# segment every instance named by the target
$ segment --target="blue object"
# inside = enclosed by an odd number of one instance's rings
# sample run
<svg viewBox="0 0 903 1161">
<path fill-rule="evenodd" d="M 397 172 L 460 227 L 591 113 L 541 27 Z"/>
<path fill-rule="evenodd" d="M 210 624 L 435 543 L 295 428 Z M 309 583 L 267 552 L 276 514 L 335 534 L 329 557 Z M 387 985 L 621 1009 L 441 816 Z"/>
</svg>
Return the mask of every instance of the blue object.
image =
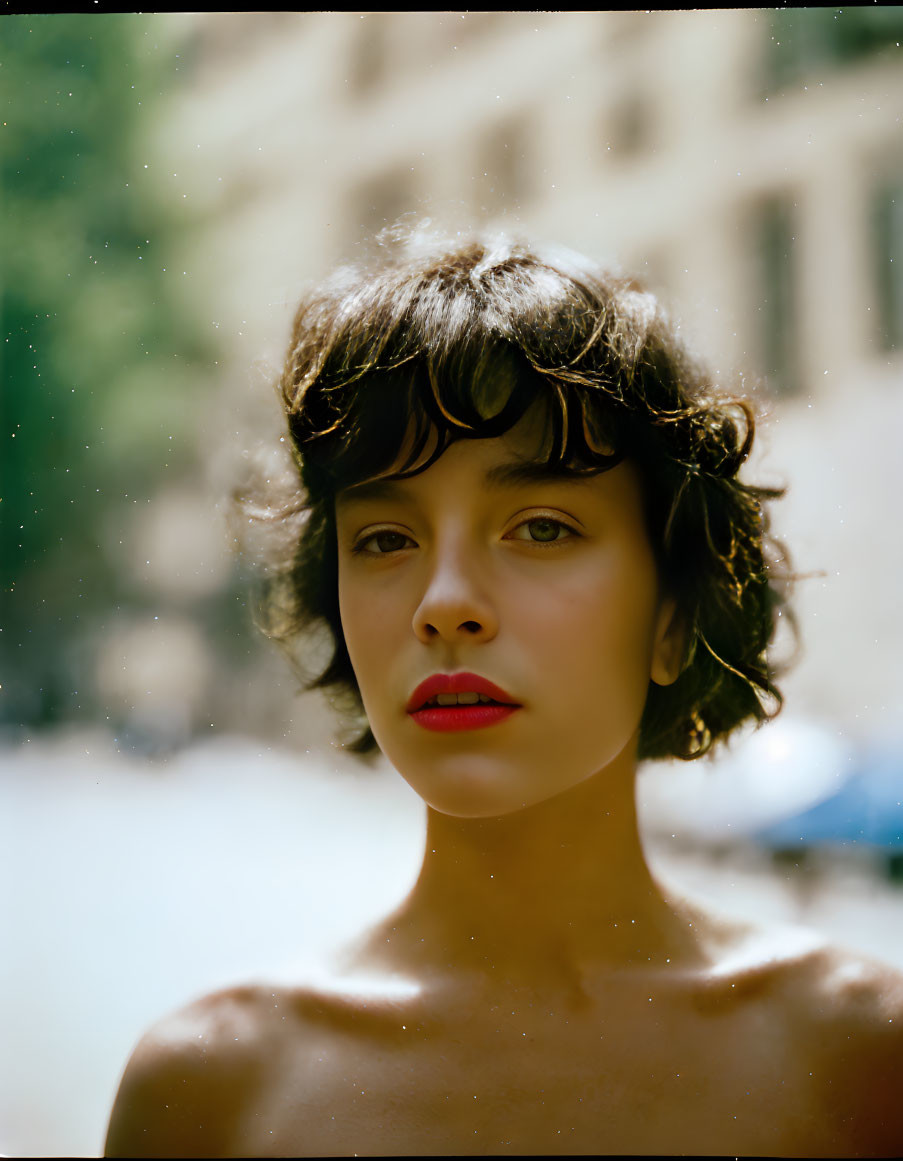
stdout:
<svg viewBox="0 0 903 1161">
<path fill-rule="evenodd" d="M 801 848 L 832 844 L 852 844 L 889 849 L 893 852 L 903 852 L 903 758 L 900 754 L 883 752 L 866 757 L 837 792 L 804 811 L 780 820 L 755 832 L 753 838 L 764 846 L 775 849 Z"/>
</svg>

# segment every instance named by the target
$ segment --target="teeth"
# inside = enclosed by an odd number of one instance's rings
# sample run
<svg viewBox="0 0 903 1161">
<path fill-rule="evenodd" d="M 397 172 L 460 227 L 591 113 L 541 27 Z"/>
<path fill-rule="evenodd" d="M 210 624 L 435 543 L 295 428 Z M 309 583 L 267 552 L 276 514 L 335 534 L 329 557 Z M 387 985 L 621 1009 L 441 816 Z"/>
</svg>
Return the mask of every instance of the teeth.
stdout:
<svg viewBox="0 0 903 1161">
<path fill-rule="evenodd" d="M 428 700 L 427 705 L 452 706 L 457 704 L 466 705 L 473 705 L 479 702 L 484 703 L 489 703 L 492 699 L 486 695 L 471 691 L 458 694 L 450 693 L 439 694 Z"/>
</svg>

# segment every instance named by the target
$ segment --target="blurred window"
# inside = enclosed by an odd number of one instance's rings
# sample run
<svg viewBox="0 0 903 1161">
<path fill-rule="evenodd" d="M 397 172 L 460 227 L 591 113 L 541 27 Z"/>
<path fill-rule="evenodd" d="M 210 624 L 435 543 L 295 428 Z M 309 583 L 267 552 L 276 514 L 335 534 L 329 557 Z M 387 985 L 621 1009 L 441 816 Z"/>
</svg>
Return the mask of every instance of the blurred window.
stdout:
<svg viewBox="0 0 903 1161">
<path fill-rule="evenodd" d="M 382 13 L 369 13 L 361 19 L 356 35 L 350 37 L 350 55 L 348 73 L 349 89 L 352 96 L 357 97 L 367 96 L 380 87 L 389 72 L 389 56 L 390 38 L 389 15 Z"/>
<path fill-rule="evenodd" d="M 505 122 L 493 128 L 484 138 L 480 146 L 478 171 L 481 175 L 479 183 L 482 187 L 480 200 L 483 206 L 490 212 L 517 208 L 531 196 L 532 188 L 528 123 L 524 118 Z"/>
<path fill-rule="evenodd" d="M 870 6 L 831 8 L 796 8 L 778 9 L 772 12 L 769 47 L 765 57 L 765 90 L 776 89 L 821 69 L 842 67 L 885 49 L 896 49 L 903 40 L 903 6 Z"/>
<path fill-rule="evenodd" d="M 623 97 L 611 110 L 607 119 L 607 139 L 606 143 L 611 154 L 617 161 L 636 156 L 648 149 L 652 141 L 653 109 L 649 95 L 639 91 Z"/>
<path fill-rule="evenodd" d="M 454 13 L 455 19 L 449 26 L 453 42 L 462 43 L 481 40 L 497 31 L 503 19 L 503 14 L 498 11 L 489 11 L 485 12 L 476 12 Z"/>
<path fill-rule="evenodd" d="M 215 71 L 221 66 L 234 64 L 238 58 L 247 58 L 247 54 L 267 50 L 278 38 L 297 33 L 300 21 L 304 20 L 306 14 L 282 11 L 263 12 L 229 12 L 206 15 L 193 29 L 180 52 L 183 58 L 183 67 L 191 69 L 192 73 L 202 73 L 209 69 Z"/>
<path fill-rule="evenodd" d="M 796 305 L 798 273 L 795 246 L 796 203 L 786 194 L 778 194 L 764 200 L 757 208 L 753 237 L 757 248 L 759 280 L 759 303 L 761 368 L 779 394 L 794 393 L 800 385 L 798 318 Z"/>
<path fill-rule="evenodd" d="M 409 169 L 396 169 L 370 179 L 358 187 L 352 196 L 353 202 L 351 213 L 352 225 L 361 226 L 366 234 L 372 234 L 395 222 L 401 215 L 414 209 L 416 200 Z"/>
<path fill-rule="evenodd" d="M 884 179 L 874 190 L 872 204 L 872 263 L 877 294 L 878 314 L 878 340 L 884 350 L 896 350 L 903 347 L 903 170 L 895 175 Z"/>
<path fill-rule="evenodd" d="M 615 50 L 620 52 L 633 50 L 635 45 L 641 42 L 646 35 L 650 26 L 649 13 L 645 11 L 620 11 L 610 10 L 600 14 L 599 26 L 602 36 L 603 49 L 606 53 Z"/>
</svg>

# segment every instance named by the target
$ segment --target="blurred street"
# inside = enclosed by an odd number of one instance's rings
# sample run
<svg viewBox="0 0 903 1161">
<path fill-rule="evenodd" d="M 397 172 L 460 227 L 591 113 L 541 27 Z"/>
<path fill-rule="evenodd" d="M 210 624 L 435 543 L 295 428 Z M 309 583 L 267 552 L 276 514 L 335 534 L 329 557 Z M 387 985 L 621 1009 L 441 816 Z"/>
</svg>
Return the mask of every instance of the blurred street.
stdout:
<svg viewBox="0 0 903 1161">
<path fill-rule="evenodd" d="M 156 764 L 117 754 L 108 735 L 87 733 L 42 739 L 15 752 L 0 752 L 0 814 L 3 894 L 0 912 L 5 948 L 0 964 L 0 1039 L 4 1045 L 0 1077 L 0 1152 L 10 1155 L 98 1154 L 121 1070 L 141 1033 L 160 1015 L 215 987 L 265 976 L 352 934 L 404 892 L 420 861 L 420 803 L 400 780 L 271 751 L 246 739 L 226 736 Z"/>
</svg>

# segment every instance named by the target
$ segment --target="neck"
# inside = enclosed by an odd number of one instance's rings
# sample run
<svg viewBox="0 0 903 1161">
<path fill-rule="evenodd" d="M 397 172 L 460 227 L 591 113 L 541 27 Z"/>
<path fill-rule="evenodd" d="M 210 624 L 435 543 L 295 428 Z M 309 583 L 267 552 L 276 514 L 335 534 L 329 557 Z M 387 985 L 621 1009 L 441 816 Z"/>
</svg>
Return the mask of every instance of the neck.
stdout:
<svg viewBox="0 0 903 1161">
<path fill-rule="evenodd" d="M 503 817 L 484 819 L 457 818 L 429 809 L 424 862 L 417 882 L 398 912 L 379 930 L 378 942 L 397 966 L 466 969 L 511 980 L 559 977 L 573 979 L 597 967 L 656 967 L 690 952 L 686 920 L 677 916 L 648 869 L 639 836 L 634 796 L 635 762 L 631 756 L 624 757 L 576 787 L 544 803 Z"/>
</svg>

